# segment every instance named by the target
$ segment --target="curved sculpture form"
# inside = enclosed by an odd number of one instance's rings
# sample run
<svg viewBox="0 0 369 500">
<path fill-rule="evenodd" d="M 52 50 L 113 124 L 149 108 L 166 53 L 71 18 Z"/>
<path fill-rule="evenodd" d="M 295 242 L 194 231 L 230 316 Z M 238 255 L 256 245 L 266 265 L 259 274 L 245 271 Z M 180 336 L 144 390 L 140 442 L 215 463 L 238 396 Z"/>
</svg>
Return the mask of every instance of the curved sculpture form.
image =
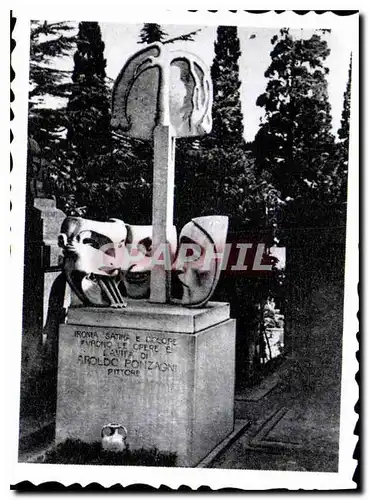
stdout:
<svg viewBox="0 0 369 500">
<path fill-rule="evenodd" d="M 127 230 L 123 221 L 116 219 L 112 219 L 108 222 L 102 222 L 75 217 L 67 217 L 62 224 L 59 239 L 59 246 L 63 248 L 64 260 L 64 268 L 67 280 L 69 284 L 78 297 L 84 304 L 89 305 L 120 307 L 125 307 L 126 303 L 118 286 L 120 279 L 120 264 L 125 247 L 125 241 L 127 234 Z"/>
<path fill-rule="evenodd" d="M 153 265 L 152 242 L 152 225 L 126 225 L 122 220 L 112 219 L 106 223 L 75 217 L 67 217 L 62 224 L 59 245 L 63 248 L 64 258 L 64 268 L 67 280 L 74 292 L 85 305 L 119 307 L 127 306 L 124 294 L 133 299 L 144 299 L 150 296 L 150 273 Z M 181 299 L 172 296 L 171 302 L 188 307 L 203 307 L 209 301 L 219 280 L 222 263 L 222 256 L 226 240 L 228 225 L 228 216 L 206 216 L 192 219 L 181 231 L 178 246 L 176 228 L 172 226 L 168 243 L 172 266 L 172 273 L 178 280 L 182 293 Z"/>
<path fill-rule="evenodd" d="M 185 306 L 190 307 L 198 307 L 205 306 L 211 297 L 215 289 L 219 279 L 222 265 L 222 258 L 225 245 L 228 227 L 228 217 L 224 216 L 205 216 L 193 219 L 183 227 L 179 239 L 179 251 L 176 260 L 173 264 L 173 269 L 182 285 L 183 293 L 180 303 Z M 190 250 L 190 256 L 187 255 L 187 250 Z M 173 302 L 179 302 L 174 299 Z"/>
<path fill-rule="evenodd" d="M 212 121 L 211 109 L 212 105 L 212 83 L 209 70 L 202 60 L 195 55 L 185 51 L 171 51 L 159 42 L 146 47 L 132 56 L 125 65 L 116 80 L 113 88 L 112 111 L 111 125 L 115 131 L 133 137 L 147 140 L 152 138 L 154 128 L 159 123 L 165 125 L 171 125 L 173 137 L 188 137 L 205 135 L 211 131 Z"/>
<path fill-rule="evenodd" d="M 128 251 L 126 252 L 127 258 L 124 265 L 123 281 L 128 297 L 136 299 L 148 298 L 150 293 L 150 272 L 152 264 L 152 225 L 127 225 L 127 233 L 126 246 Z M 171 259 L 172 263 L 176 252 L 177 246 L 177 232 L 174 226 L 170 229 L 170 239 L 169 243 Z"/>
</svg>

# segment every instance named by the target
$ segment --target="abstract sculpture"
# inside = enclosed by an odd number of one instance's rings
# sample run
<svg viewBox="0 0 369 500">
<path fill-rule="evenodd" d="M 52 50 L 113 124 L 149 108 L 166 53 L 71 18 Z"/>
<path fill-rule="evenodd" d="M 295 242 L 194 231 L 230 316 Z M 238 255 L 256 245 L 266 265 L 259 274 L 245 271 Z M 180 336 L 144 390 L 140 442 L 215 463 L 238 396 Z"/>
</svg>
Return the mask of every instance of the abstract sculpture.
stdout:
<svg viewBox="0 0 369 500">
<path fill-rule="evenodd" d="M 181 51 L 170 51 L 166 45 L 155 43 L 139 51 L 128 60 L 118 77 L 113 88 L 112 109 L 112 128 L 119 133 L 142 139 L 154 139 L 153 199 L 152 222 L 153 227 L 152 246 L 154 253 L 170 239 L 170 229 L 173 225 L 174 171 L 175 138 L 199 136 L 210 132 L 212 123 L 211 115 L 212 101 L 212 84 L 209 69 L 196 55 Z M 150 277 L 150 302 L 165 303 L 170 301 L 171 273 L 159 266 L 153 265 Z"/>
<path fill-rule="evenodd" d="M 153 266 L 152 239 L 152 226 L 125 225 L 122 221 L 116 219 L 106 223 L 68 216 L 63 223 L 59 243 L 64 251 L 64 267 L 68 282 L 81 301 L 87 305 L 121 307 L 126 306 L 125 296 L 134 299 L 144 299 L 150 295 L 150 273 Z M 172 227 L 169 245 L 170 257 L 170 269 L 181 285 L 182 293 L 181 297 L 170 297 L 170 302 L 182 304 L 189 307 L 199 307 L 206 304 L 214 291 L 220 275 L 222 260 L 222 251 L 226 241 L 228 218 L 224 216 L 207 216 L 192 219 L 182 230 L 177 244 L 176 227 Z M 192 252 L 190 258 L 186 255 L 189 248 Z"/>
<path fill-rule="evenodd" d="M 196 217 L 183 228 L 177 245 L 176 229 L 173 224 L 174 169 L 175 137 L 198 137 L 211 131 L 212 85 L 209 69 L 196 55 L 182 51 L 171 51 L 161 43 L 154 43 L 134 54 L 124 66 L 113 87 L 111 126 L 116 133 L 146 140 L 154 139 L 153 211 L 152 226 L 134 226 L 115 219 L 105 223 L 69 216 L 63 223 L 60 239 L 65 258 L 64 266 L 68 282 L 77 295 L 84 304 L 100 306 L 126 307 L 125 296 L 135 299 L 149 298 L 150 302 L 165 303 L 180 303 L 189 307 L 203 307 L 211 297 L 219 278 L 221 267 L 221 253 L 224 247 L 227 233 L 228 219 L 223 216 Z M 172 279 L 179 279 L 183 292 L 181 297 L 172 297 Z M 192 244 L 194 254 L 200 253 L 189 258 L 183 250 Z M 164 251 L 164 262 L 158 261 L 157 255 Z"/>
<path fill-rule="evenodd" d="M 199 136 L 210 132 L 212 124 L 211 110 L 212 102 L 212 86 L 209 72 L 202 61 L 196 55 L 182 51 L 169 51 L 163 44 L 155 43 L 134 54 L 125 65 L 116 79 L 113 90 L 112 117 L 111 123 L 116 132 L 142 139 L 151 139 L 157 124 L 162 120 L 163 124 L 170 125 L 173 137 L 181 137 Z"/>
</svg>

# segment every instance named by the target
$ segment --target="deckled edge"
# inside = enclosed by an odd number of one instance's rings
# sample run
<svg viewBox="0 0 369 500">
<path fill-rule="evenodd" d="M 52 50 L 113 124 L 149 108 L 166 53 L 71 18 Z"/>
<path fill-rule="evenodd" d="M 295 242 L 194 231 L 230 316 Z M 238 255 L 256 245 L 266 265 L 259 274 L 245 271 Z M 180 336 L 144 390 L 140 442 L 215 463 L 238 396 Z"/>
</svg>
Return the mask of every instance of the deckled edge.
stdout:
<svg viewBox="0 0 369 500">
<path fill-rule="evenodd" d="M 156 487 L 142 483 L 138 483 L 124 486 L 118 483 L 105 487 L 98 483 L 92 482 L 83 486 L 79 483 L 74 483 L 68 486 L 66 486 L 59 482 L 50 481 L 42 482 L 36 485 L 30 481 L 22 481 L 10 486 L 10 490 L 21 491 L 100 491 L 104 490 L 119 491 L 145 492 L 158 491 L 166 492 L 175 491 L 222 491 L 226 492 L 247 491 L 257 491 L 235 488 L 228 488 L 213 489 L 208 486 L 201 486 L 197 488 L 192 488 L 186 485 L 182 485 L 177 488 L 171 488 L 165 485 Z M 13 142 L 15 133 L 13 133 L 12 126 L 15 117 L 12 105 L 15 99 L 15 95 L 12 84 L 16 76 L 12 63 L 12 55 L 17 43 L 13 35 L 17 19 L 10 10 L 10 50 L 11 54 L 10 61 L 10 145 Z M 273 12 L 280 15 L 286 12 L 293 13 L 303 16 L 310 13 L 314 13 L 320 15 L 330 13 L 339 17 L 355 15 L 360 11 L 356 10 L 295 10 L 291 11 L 281 10 L 233 10 L 229 9 L 228 12 L 235 14 L 243 12 L 253 14 L 264 14 L 269 12 Z M 361 479 L 359 463 L 361 457 L 360 436 L 361 424 L 359 411 L 360 409 L 360 396 L 355 405 L 355 412 L 358 416 L 354 431 L 354 435 L 359 437 L 352 457 L 358 462 L 352 479 L 357 484 L 359 489 L 361 489 Z M 359 363 L 360 359 L 360 331 L 355 335 L 358 343 L 358 349 L 356 352 L 356 358 Z M 360 390 L 360 368 L 355 374 L 355 380 Z M 292 491 L 287 488 L 280 488 L 281 489 L 258 490 L 261 491 Z M 13 157 L 10 150 L 10 170 L 12 173 L 13 167 Z M 188 9 L 188 12 L 197 13 L 197 10 Z M 219 10 L 206 10 L 210 13 L 215 13 Z M 12 210 L 12 204 L 9 209 Z M 359 310 L 357 315 L 359 319 Z"/>
</svg>

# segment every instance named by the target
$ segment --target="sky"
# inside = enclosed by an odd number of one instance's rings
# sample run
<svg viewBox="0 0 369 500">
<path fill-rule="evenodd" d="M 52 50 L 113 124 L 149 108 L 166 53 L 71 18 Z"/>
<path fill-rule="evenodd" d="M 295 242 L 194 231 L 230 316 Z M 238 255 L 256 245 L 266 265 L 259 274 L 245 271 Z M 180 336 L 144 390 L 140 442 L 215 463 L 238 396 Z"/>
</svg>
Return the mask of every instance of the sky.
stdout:
<svg viewBox="0 0 369 500">
<path fill-rule="evenodd" d="M 264 114 L 264 110 L 256 105 L 256 101 L 259 95 L 265 91 L 267 80 L 264 74 L 270 63 L 270 53 L 272 49 L 271 38 L 279 31 L 275 28 L 257 28 L 239 27 L 238 32 L 241 48 L 241 54 L 239 61 L 241 88 L 240 89 L 242 108 L 244 120 L 244 134 L 246 141 L 252 141 L 259 127 L 260 121 Z M 343 101 L 343 95 L 347 84 L 349 63 L 351 48 L 341 32 L 332 30 L 330 34 L 322 35 L 326 39 L 331 52 L 325 63 L 329 69 L 329 73 L 327 77 L 329 98 L 332 109 L 332 131 L 336 134 L 340 124 Z M 142 24 L 100 23 L 103 41 L 105 42 L 105 57 L 107 61 L 106 73 L 114 81 L 128 58 L 144 46 L 137 43 Z M 162 29 L 167 33 L 170 38 L 199 29 L 192 42 L 177 42 L 170 46 L 174 49 L 184 49 L 194 53 L 210 66 L 214 57 L 214 41 L 216 37 L 216 26 L 176 25 L 162 25 Z M 290 33 L 295 37 L 309 38 L 314 32 L 310 29 L 291 29 Z M 73 58 L 69 57 L 57 66 L 66 69 L 73 70 Z"/>
</svg>

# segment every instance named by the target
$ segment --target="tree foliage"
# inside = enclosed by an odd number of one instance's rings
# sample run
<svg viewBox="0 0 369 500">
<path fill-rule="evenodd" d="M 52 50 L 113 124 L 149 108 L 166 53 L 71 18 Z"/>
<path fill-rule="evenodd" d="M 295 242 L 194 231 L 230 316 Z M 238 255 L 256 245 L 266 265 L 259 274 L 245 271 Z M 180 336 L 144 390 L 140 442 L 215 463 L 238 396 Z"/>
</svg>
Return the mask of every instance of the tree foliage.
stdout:
<svg viewBox="0 0 369 500">
<path fill-rule="evenodd" d="M 111 144 L 110 111 L 109 89 L 106 84 L 106 61 L 104 57 L 104 43 L 101 38 L 101 30 L 98 22 L 80 22 L 77 40 L 77 49 L 74 55 L 74 68 L 72 78 L 73 84 L 67 107 L 68 117 L 68 131 L 67 138 L 70 146 L 74 148 L 81 161 L 87 161 L 97 153 L 102 154 L 109 151 Z"/>
<path fill-rule="evenodd" d="M 215 57 L 211 69 L 211 75 L 213 83 L 214 98 L 213 107 L 213 129 L 211 135 L 213 140 L 226 146 L 234 144 L 243 144 L 243 126 L 240 93 L 239 65 L 238 61 L 241 53 L 240 48 L 240 43 L 237 31 L 237 27 L 223 26 L 219 26 L 217 30 L 217 37 L 214 45 L 215 53 Z"/>
<path fill-rule="evenodd" d="M 69 213 L 84 214 L 88 213 L 95 200 L 96 191 L 101 191 L 96 188 L 97 180 L 101 176 L 102 185 L 106 186 L 106 165 L 110 160 L 112 148 L 110 121 L 110 107 L 109 90 L 106 83 L 106 61 L 104 57 L 104 44 L 102 40 L 100 25 L 96 22 L 80 22 L 78 27 L 77 42 L 77 48 L 74 54 L 74 66 L 72 76 L 71 90 L 65 112 L 67 119 L 67 135 L 60 150 L 59 166 L 60 170 L 59 181 L 59 200 L 65 210 Z"/>
<path fill-rule="evenodd" d="M 156 42 L 163 42 L 167 36 L 167 33 L 163 30 L 159 24 L 151 23 L 145 23 L 142 28 L 139 35 L 139 39 L 138 43 L 144 44 L 150 44 Z"/>
<path fill-rule="evenodd" d="M 73 86 L 67 109 L 69 127 L 65 149 L 65 160 L 63 167 L 68 177 L 59 198 L 63 203 L 67 212 L 105 220 L 111 217 L 121 218 L 132 223 L 149 223 L 151 207 L 152 157 L 151 145 L 128 138 L 124 138 L 113 135 L 110 124 L 110 92 L 106 83 L 106 61 L 104 57 L 104 45 L 98 23 L 81 22 L 79 28 L 76 51 L 74 57 Z"/>
<path fill-rule="evenodd" d="M 338 131 L 338 136 L 340 140 L 336 148 L 336 165 L 337 182 L 336 184 L 337 198 L 340 202 L 345 203 L 347 198 L 347 178 L 348 172 L 349 150 L 350 121 L 351 99 L 352 60 L 352 53 L 350 59 L 347 83 L 343 98 L 343 106 L 341 118 L 341 126 Z"/>
<path fill-rule="evenodd" d="M 275 216 L 272 205 L 276 203 L 279 193 L 264 175 L 259 175 L 255 170 L 255 162 L 250 146 L 246 145 L 243 135 L 243 120 L 239 87 L 240 89 L 239 69 L 240 45 L 236 27 L 218 26 L 217 37 L 214 45 L 215 55 L 211 69 L 214 92 L 214 98 L 212 111 L 213 127 L 211 134 L 196 141 L 185 139 L 177 140 L 176 159 L 176 200 L 177 218 L 183 224 L 196 215 L 222 214 L 229 217 L 231 231 L 243 230 L 251 227 L 272 225 Z"/>
<path fill-rule="evenodd" d="M 283 29 L 271 40 L 274 47 L 271 53 L 271 63 L 265 74 L 268 81 L 266 90 L 258 99 L 256 104 L 265 109 L 265 116 L 255 139 L 255 151 L 259 171 L 267 172 L 276 188 L 280 191 L 284 200 L 291 198 L 296 199 L 300 197 L 319 195 L 319 185 L 330 172 L 329 158 L 334 152 L 334 138 L 331 132 L 331 118 L 326 76 L 328 70 L 323 64 L 329 53 L 327 42 L 315 33 L 310 39 L 294 40 L 287 29 Z"/>
<path fill-rule="evenodd" d="M 178 41 L 193 41 L 195 40 L 194 37 L 197 33 L 201 31 L 201 29 L 198 29 L 175 37 L 169 38 L 168 38 L 162 43 L 165 44 L 170 44 L 174 43 Z"/>
<path fill-rule="evenodd" d="M 59 102 L 68 98 L 70 90 L 70 72 L 59 68 L 57 62 L 69 56 L 76 40 L 74 33 L 75 29 L 71 23 L 63 22 L 31 21 L 30 38 L 30 66 L 29 81 L 30 85 L 29 100 L 28 133 L 41 147 L 44 155 L 48 158 L 52 157 L 53 146 L 59 142 L 66 123 L 63 106 L 54 105 L 55 100 Z"/>
<path fill-rule="evenodd" d="M 272 38 L 271 63 L 265 74 L 268 80 L 266 91 L 257 99 L 257 105 L 264 108 L 265 115 L 255 139 L 254 147 L 258 171 L 263 173 L 281 194 L 281 204 L 279 210 L 280 227 L 292 225 L 308 226 L 325 225 L 327 210 L 331 212 L 331 223 L 339 223 L 345 210 L 342 204 L 345 198 L 347 169 L 343 168 L 342 157 L 339 146 L 332 133 L 331 107 L 329 102 L 326 76 L 328 72 L 325 62 L 330 52 L 327 42 L 322 37 L 326 33 L 315 33 L 308 39 L 294 39 L 290 34 L 288 29 L 282 29 L 279 34 Z"/>
<path fill-rule="evenodd" d="M 219 144 L 214 144 L 211 148 L 196 144 L 192 141 L 182 139 L 177 141 L 176 160 L 176 205 L 177 215 L 181 226 L 194 216 L 223 214 L 229 217 L 232 230 L 242 229 L 262 223 L 265 214 L 260 209 L 263 203 L 263 194 L 273 196 L 272 187 L 266 185 L 265 180 L 255 175 L 254 160 L 250 152 L 245 151 L 241 145 L 226 148 Z"/>
<path fill-rule="evenodd" d="M 188 33 L 182 34 L 176 37 L 168 38 L 168 34 L 163 30 L 159 24 L 149 23 L 145 23 L 142 28 L 139 35 L 139 39 L 138 43 L 141 44 L 145 43 L 149 44 L 157 42 L 161 42 L 163 44 L 170 44 L 174 43 L 178 41 L 194 41 L 194 36 L 202 29 L 197 29 Z"/>
<path fill-rule="evenodd" d="M 352 53 L 350 59 L 348 75 L 348 80 L 346 85 L 346 89 L 344 93 L 343 100 L 343 106 L 341 118 L 341 126 L 338 131 L 338 135 L 341 140 L 344 147 L 348 150 L 349 135 L 350 127 L 350 118 L 351 96 L 351 90 L 352 68 Z"/>
</svg>

